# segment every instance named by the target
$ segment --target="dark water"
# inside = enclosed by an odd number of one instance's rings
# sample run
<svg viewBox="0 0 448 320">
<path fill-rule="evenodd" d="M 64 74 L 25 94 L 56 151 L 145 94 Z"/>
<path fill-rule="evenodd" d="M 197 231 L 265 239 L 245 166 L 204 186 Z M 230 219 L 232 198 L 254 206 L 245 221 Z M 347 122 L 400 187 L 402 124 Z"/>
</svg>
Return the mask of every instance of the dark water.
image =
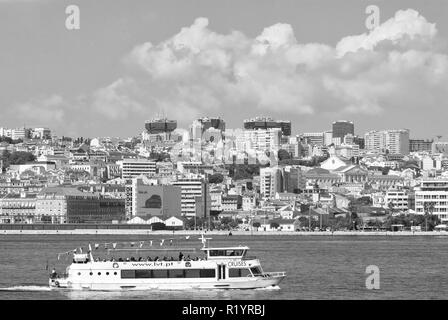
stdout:
<svg viewBox="0 0 448 320">
<path fill-rule="evenodd" d="M 261 261 L 264 271 L 287 271 L 287 278 L 280 284 L 280 288 L 255 290 L 177 291 L 164 291 L 86 292 L 50 291 L 48 287 L 48 272 L 45 268 L 48 258 L 50 270 L 54 265 L 61 272 L 70 262 L 64 258 L 57 260 L 57 253 L 94 243 L 148 240 L 147 236 L 31 236 L 1 236 L 0 238 L 0 300 L 15 299 L 23 300 L 28 299 L 51 300 L 60 299 L 169 299 L 253 299 L 257 300 L 280 299 L 448 299 L 448 274 L 447 270 L 448 254 L 448 237 L 438 236 L 411 236 L 407 237 L 389 236 L 336 236 L 332 237 L 326 236 L 212 236 L 211 245 L 248 245 L 251 249 L 250 255 L 256 255 Z M 377 265 L 380 271 L 380 290 L 370 290 L 366 289 L 366 268 L 370 265 Z M 187 242 L 184 238 L 179 245 L 186 246 L 194 242 Z M 194 244 L 198 245 L 199 241 L 195 240 Z"/>
</svg>

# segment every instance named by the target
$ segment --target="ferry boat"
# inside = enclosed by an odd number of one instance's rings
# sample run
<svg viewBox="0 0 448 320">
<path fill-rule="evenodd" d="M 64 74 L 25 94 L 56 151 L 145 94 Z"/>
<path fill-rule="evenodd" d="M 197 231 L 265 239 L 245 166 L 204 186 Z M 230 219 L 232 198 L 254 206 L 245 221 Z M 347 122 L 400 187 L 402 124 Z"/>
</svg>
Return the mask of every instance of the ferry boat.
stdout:
<svg viewBox="0 0 448 320">
<path fill-rule="evenodd" d="M 156 289 L 167 290 L 176 289 L 180 290 L 191 289 L 253 289 L 277 286 L 286 276 L 286 272 L 264 272 L 258 258 L 247 256 L 249 247 L 245 246 L 225 247 L 208 247 L 204 245 L 201 249 L 202 255 L 193 259 L 184 257 L 181 250 L 178 259 L 162 260 L 147 257 L 123 261 L 112 259 L 100 261 L 94 259 L 91 249 L 88 253 L 73 253 L 73 263 L 67 267 L 64 275 L 58 275 L 54 270 L 50 276 L 49 282 L 50 288 L 61 288 L 77 290 L 147 290 Z M 178 249 L 167 249 L 173 252 Z"/>
</svg>

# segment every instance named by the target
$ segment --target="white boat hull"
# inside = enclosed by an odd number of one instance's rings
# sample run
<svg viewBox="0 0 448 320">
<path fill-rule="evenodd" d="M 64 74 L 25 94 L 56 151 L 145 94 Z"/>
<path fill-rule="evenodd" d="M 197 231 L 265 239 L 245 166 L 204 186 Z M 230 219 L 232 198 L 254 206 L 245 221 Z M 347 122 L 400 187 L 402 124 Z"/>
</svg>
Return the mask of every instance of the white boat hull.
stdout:
<svg viewBox="0 0 448 320">
<path fill-rule="evenodd" d="M 88 284 L 84 283 L 73 283 L 65 279 L 61 279 L 54 281 L 50 280 L 50 287 L 56 289 L 85 290 L 111 291 L 124 290 L 180 290 L 223 289 L 254 289 L 272 287 L 277 286 L 283 280 L 285 276 L 262 277 L 250 277 L 226 280 L 193 282 L 177 281 L 173 279 L 167 279 L 153 280 L 150 282 L 139 280 L 122 282 L 98 283 L 92 283 Z"/>
</svg>

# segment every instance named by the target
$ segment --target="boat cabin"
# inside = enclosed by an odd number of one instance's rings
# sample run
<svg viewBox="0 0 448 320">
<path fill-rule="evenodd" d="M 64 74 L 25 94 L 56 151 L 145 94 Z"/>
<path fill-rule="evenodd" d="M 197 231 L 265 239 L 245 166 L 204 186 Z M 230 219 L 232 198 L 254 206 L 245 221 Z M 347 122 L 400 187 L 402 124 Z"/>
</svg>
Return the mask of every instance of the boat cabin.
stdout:
<svg viewBox="0 0 448 320">
<path fill-rule="evenodd" d="M 87 253 L 84 253 L 80 254 L 74 254 L 73 257 L 73 263 L 86 263 L 90 261 L 89 255 Z"/>
<path fill-rule="evenodd" d="M 246 255 L 247 252 L 249 248 L 241 246 L 239 247 L 217 248 L 204 248 L 200 249 L 202 250 L 206 253 L 207 259 L 207 260 L 220 259 L 233 259 L 231 258 L 239 259 L 243 259 Z"/>
</svg>

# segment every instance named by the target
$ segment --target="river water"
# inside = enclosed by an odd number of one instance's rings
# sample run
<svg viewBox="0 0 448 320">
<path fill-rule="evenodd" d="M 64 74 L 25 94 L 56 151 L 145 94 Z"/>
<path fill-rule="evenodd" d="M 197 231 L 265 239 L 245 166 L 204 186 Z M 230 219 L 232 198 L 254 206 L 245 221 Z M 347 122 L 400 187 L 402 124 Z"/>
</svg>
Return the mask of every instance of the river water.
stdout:
<svg viewBox="0 0 448 320">
<path fill-rule="evenodd" d="M 213 236 L 209 243 L 214 246 L 246 245 L 250 247 L 249 255 L 256 255 L 260 260 L 264 271 L 286 271 L 287 277 L 279 286 L 270 289 L 250 290 L 181 291 L 167 291 L 79 292 L 52 290 L 48 289 L 48 279 L 47 260 L 49 269 L 54 266 L 59 271 L 64 271 L 70 261 L 68 256 L 63 256 L 57 261 L 57 253 L 64 252 L 79 247 L 86 248 L 88 243 L 97 243 L 101 244 L 114 242 L 121 243 L 145 241 L 149 242 L 148 236 L 72 235 L 68 236 L 56 235 L 39 236 L 29 235 L 2 235 L 0 239 L 0 300 L 15 300 L 102 299 L 162 300 L 187 299 L 238 300 L 242 299 L 259 300 L 280 299 L 284 300 L 301 299 L 448 299 L 448 236 L 272 236 Z M 379 290 L 366 289 L 366 266 L 374 265 L 379 268 Z M 201 247 L 196 235 L 186 241 L 185 236 L 174 236 L 176 244 L 182 247 L 193 245 Z M 161 239 L 169 236 L 158 235 L 150 237 L 156 244 Z M 106 251 L 100 248 L 94 252 L 103 255 Z"/>
</svg>

